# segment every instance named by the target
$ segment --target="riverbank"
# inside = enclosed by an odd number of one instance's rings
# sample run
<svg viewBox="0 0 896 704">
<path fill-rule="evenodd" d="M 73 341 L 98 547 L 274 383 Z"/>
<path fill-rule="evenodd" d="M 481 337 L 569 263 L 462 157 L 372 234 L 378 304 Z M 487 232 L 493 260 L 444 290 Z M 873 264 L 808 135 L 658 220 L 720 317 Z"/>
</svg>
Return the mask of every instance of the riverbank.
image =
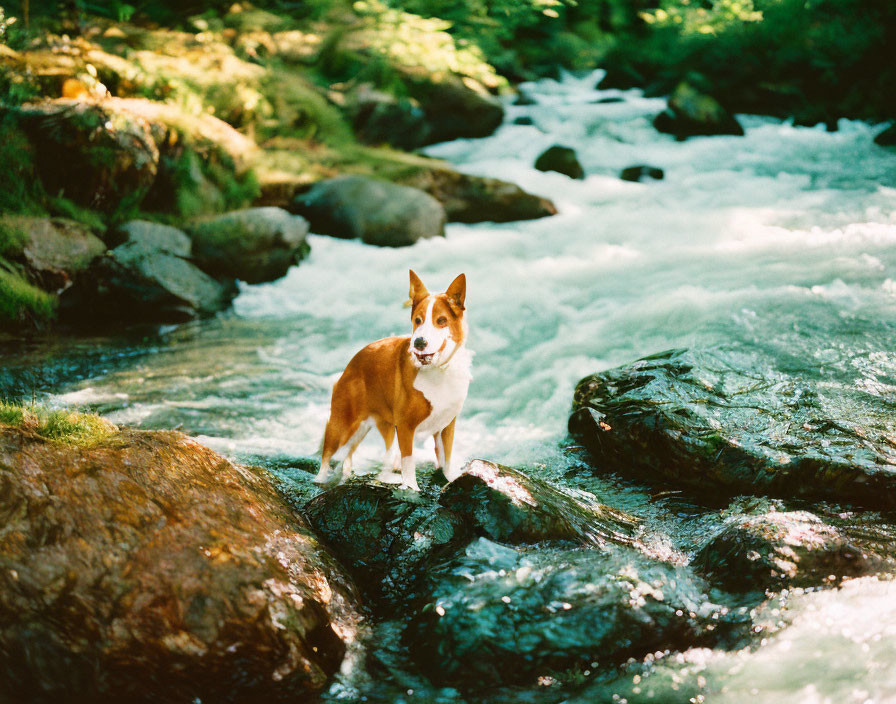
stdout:
<svg viewBox="0 0 896 704">
<path fill-rule="evenodd" d="M 317 18 L 302 18 L 235 4 L 222 14 L 172 18 L 171 29 L 148 20 L 136 23 L 83 14 L 33 17 L 28 33 L 8 18 L 3 26 L 9 41 L 0 56 L 4 174 L 0 178 L 0 311 L 6 327 L 34 328 L 109 322 L 172 321 L 207 315 L 228 307 L 237 280 L 252 283 L 277 278 L 306 254 L 305 235 L 259 234 L 247 223 L 304 212 L 299 197 L 315 183 L 348 174 L 393 184 L 407 188 L 387 188 L 396 214 L 380 226 L 396 232 L 392 245 L 444 233 L 441 226 L 421 234 L 407 218 L 420 201 L 432 221 L 503 221 L 553 215 L 555 206 L 508 183 L 457 173 L 447 164 L 409 152 L 431 142 L 490 134 L 504 117 L 498 95 L 510 87 L 475 51 L 459 46 L 435 24 L 379 6 L 353 11 L 336 6 Z M 197 232 L 217 228 L 215 217 L 254 206 L 281 208 L 281 213 L 228 215 L 229 234 L 197 241 Z M 175 227 L 180 244 L 173 251 L 158 227 L 134 250 L 128 232 L 147 223 Z M 247 257 L 258 259 L 254 271 L 224 270 L 209 260 Z M 132 299 L 140 313 L 132 318 L 123 314 L 122 299 Z M 243 252 L 234 242 L 247 237 L 255 241 Z"/>
</svg>

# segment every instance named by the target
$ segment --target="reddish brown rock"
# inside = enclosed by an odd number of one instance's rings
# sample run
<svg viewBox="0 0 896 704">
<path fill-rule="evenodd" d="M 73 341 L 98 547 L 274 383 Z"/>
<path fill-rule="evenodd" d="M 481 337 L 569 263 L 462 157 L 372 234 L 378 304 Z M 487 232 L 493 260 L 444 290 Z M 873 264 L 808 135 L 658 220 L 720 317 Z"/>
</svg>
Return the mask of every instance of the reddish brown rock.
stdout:
<svg viewBox="0 0 896 704">
<path fill-rule="evenodd" d="M 124 430 L 85 448 L 48 440 L 19 428 L 0 426 L 0 699 L 23 701 L 303 701 L 324 688 L 355 637 L 359 622 L 354 588 L 316 541 L 302 519 L 287 509 L 262 471 L 239 467 L 179 433 Z"/>
</svg>

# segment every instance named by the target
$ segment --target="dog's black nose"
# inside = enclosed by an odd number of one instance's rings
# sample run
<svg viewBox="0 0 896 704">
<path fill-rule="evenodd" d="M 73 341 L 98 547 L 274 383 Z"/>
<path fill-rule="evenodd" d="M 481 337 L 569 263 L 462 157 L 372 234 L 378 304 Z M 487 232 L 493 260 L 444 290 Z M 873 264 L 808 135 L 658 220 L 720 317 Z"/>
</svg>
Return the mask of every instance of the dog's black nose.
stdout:
<svg viewBox="0 0 896 704">
<path fill-rule="evenodd" d="M 416 349 L 421 350 L 425 349 L 427 345 L 427 341 L 423 338 L 419 337 L 414 340 L 413 345 Z"/>
</svg>

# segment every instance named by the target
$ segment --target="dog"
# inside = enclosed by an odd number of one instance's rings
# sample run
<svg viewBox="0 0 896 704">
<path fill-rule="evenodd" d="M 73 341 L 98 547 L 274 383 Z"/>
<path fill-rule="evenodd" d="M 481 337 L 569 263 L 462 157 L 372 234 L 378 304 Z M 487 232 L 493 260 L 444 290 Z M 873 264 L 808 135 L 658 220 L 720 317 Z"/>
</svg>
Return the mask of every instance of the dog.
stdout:
<svg viewBox="0 0 896 704">
<path fill-rule="evenodd" d="M 471 379 L 472 352 L 465 347 L 468 331 L 465 315 L 466 277 L 461 273 L 443 293 L 431 294 L 414 271 L 410 270 L 409 300 L 413 328 L 411 336 L 383 338 L 366 346 L 352 358 L 333 388 L 330 413 L 324 434 L 320 470 L 314 479 L 317 484 L 331 484 L 334 478 L 330 462 L 336 453 L 346 450 L 340 482 L 351 474 L 353 453 L 372 427 L 376 427 L 385 441 L 386 457 L 379 480 L 399 483 L 419 493 L 413 451 L 415 437 L 434 436 L 437 464 L 450 482 L 456 478 L 450 468 L 456 418 L 462 409 Z M 400 462 L 392 448 L 397 434 Z M 400 466 L 400 478 L 395 475 Z"/>
</svg>

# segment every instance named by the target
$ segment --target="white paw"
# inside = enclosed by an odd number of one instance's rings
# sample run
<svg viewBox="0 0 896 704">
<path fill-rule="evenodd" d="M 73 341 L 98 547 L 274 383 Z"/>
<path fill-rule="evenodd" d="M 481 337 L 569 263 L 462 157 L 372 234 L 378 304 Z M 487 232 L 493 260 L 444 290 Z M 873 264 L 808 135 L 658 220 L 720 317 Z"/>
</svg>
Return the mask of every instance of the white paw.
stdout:
<svg viewBox="0 0 896 704">
<path fill-rule="evenodd" d="M 401 475 L 394 471 L 383 470 L 377 475 L 376 480 L 383 483 L 392 484 L 400 484 L 402 481 Z"/>
<path fill-rule="evenodd" d="M 460 469 L 455 469 L 447 468 L 443 469 L 443 473 L 449 484 L 464 474 Z"/>
</svg>

